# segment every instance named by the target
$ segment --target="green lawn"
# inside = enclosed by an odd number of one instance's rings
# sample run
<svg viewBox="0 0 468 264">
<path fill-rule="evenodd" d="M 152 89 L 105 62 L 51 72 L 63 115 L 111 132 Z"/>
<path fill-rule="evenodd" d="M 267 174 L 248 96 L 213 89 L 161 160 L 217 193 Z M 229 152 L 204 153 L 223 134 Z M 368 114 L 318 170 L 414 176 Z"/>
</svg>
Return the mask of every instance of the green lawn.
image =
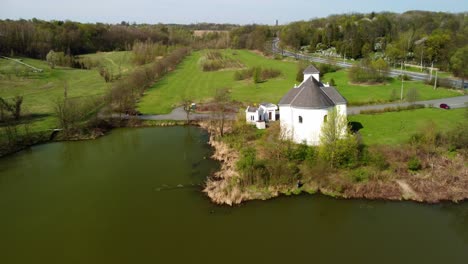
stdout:
<svg viewBox="0 0 468 264">
<path fill-rule="evenodd" d="M 227 56 L 240 60 L 246 67 L 259 66 L 278 69 L 282 72 L 281 76 L 256 85 L 251 81 L 234 81 L 234 74 L 235 70 L 224 70 L 213 72 L 203 72 L 199 64 L 199 60 L 203 55 L 203 51 L 194 52 L 179 65 L 177 69 L 159 81 L 147 91 L 138 106 L 140 112 L 148 114 L 168 113 L 185 98 L 189 98 L 199 102 L 209 100 L 214 94 L 216 89 L 226 87 L 231 88 L 232 95 L 233 99 L 246 103 L 260 103 L 266 101 L 278 103 L 282 96 L 296 83 L 295 78 L 298 65 L 294 62 L 288 62 L 269 59 L 246 50 L 223 50 L 222 52 Z"/>
<path fill-rule="evenodd" d="M 55 127 L 55 119 L 53 116 L 53 109 L 54 101 L 63 97 L 64 91 L 64 82 L 68 82 L 68 97 L 72 98 L 76 97 L 102 95 L 108 89 L 108 85 L 96 70 L 83 70 L 58 67 L 51 69 L 45 61 L 30 59 L 21 59 L 26 63 L 45 70 L 41 73 L 32 73 L 29 68 L 4 59 L 0 59 L 0 98 L 8 99 L 18 95 L 23 96 L 23 113 L 37 115 L 37 119 L 33 122 L 32 127 L 34 131 L 47 129 Z"/>
<path fill-rule="evenodd" d="M 408 142 L 410 136 L 418 132 L 422 132 L 430 123 L 430 120 L 434 122 L 440 131 L 446 131 L 453 128 L 460 122 L 466 122 L 466 109 L 454 109 L 448 110 L 432 109 L 423 109 L 407 111 L 386 113 L 370 115 L 357 115 L 349 116 L 348 120 L 352 122 L 357 122 L 361 123 L 363 127 L 360 131 L 365 144 L 398 144 Z"/>
<path fill-rule="evenodd" d="M 246 104 L 259 103 L 265 101 L 277 103 L 281 98 L 296 82 L 297 63 L 293 61 L 282 61 L 270 59 L 246 50 L 222 50 L 225 55 L 239 60 L 247 67 L 258 66 L 275 68 L 282 71 L 281 77 L 256 85 L 250 81 L 234 81 L 233 77 L 235 70 L 224 70 L 212 72 L 202 72 L 199 62 L 205 51 L 196 51 L 181 63 L 176 70 L 165 77 L 148 90 L 138 105 L 139 111 L 145 114 L 157 114 L 168 113 L 175 107 L 180 104 L 183 99 L 188 98 L 200 102 L 208 100 L 212 97 L 217 88 L 227 87 L 231 89 L 233 98 Z M 401 81 L 394 80 L 384 85 L 375 85 L 369 86 L 349 84 L 346 70 L 342 70 L 337 72 L 326 74 L 322 81 L 326 82 L 333 78 L 337 84 L 338 89 L 351 104 L 362 104 L 380 102 L 389 102 L 392 90 L 395 89 L 398 97 L 400 93 Z M 404 87 L 405 91 L 413 87 L 419 89 L 420 100 L 427 100 L 461 95 L 458 92 L 441 88 L 434 91 L 430 85 L 426 85 L 421 82 L 407 81 Z"/>
<path fill-rule="evenodd" d="M 380 85 L 354 85 L 349 83 L 348 74 L 347 70 L 341 70 L 336 72 L 326 74 L 322 80 L 325 82 L 329 82 L 332 78 L 335 80 L 336 86 L 342 95 L 347 99 L 349 104 L 363 104 L 371 102 L 386 102 L 390 101 L 392 90 L 395 90 L 396 94 L 400 97 L 401 81 L 393 79 L 388 83 Z M 459 96 L 462 94 L 457 91 L 441 88 L 434 90 L 431 85 L 427 85 L 419 81 L 404 81 L 404 91 L 403 96 L 405 97 L 408 90 L 412 88 L 417 88 L 419 92 L 419 100 L 428 100 L 449 97 Z"/>
<path fill-rule="evenodd" d="M 104 66 L 111 70 L 112 73 L 116 75 L 120 72 L 123 76 L 124 75 L 130 72 L 135 68 L 135 64 L 132 62 L 133 58 L 133 52 L 129 51 L 121 51 L 117 52 L 100 52 L 92 54 L 86 54 L 79 57 L 87 57 L 101 62 L 103 66 Z"/>
</svg>

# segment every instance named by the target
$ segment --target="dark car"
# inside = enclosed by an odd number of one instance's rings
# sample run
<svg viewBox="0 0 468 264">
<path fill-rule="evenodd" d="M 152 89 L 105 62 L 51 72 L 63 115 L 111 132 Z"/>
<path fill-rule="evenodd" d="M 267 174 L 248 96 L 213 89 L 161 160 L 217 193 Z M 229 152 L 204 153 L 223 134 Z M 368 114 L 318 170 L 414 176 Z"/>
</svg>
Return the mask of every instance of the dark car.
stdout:
<svg viewBox="0 0 468 264">
<path fill-rule="evenodd" d="M 442 103 L 441 105 L 440 103 L 440 108 L 445 109 L 450 109 L 450 106 L 444 103 Z"/>
</svg>

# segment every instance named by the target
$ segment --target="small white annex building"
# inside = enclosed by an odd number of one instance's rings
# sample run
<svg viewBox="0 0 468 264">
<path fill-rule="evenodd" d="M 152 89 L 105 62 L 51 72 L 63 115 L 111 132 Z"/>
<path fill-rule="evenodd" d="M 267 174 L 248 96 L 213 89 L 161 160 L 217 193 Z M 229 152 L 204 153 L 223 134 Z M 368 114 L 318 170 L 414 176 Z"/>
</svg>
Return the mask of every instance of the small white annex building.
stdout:
<svg viewBox="0 0 468 264">
<path fill-rule="evenodd" d="M 339 92 L 333 87 L 321 83 L 319 77 L 319 72 L 314 66 L 309 66 L 304 72 L 304 80 L 300 85 L 293 88 L 279 101 L 279 108 L 281 129 L 281 133 L 283 137 L 291 139 L 297 143 L 305 143 L 309 145 L 318 145 L 320 142 L 320 137 L 322 126 L 327 120 L 329 112 L 336 108 L 338 114 L 346 116 L 347 112 L 347 102 Z"/>
<path fill-rule="evenodd" d="M 259 122 L 263 122 L 276 121 L 276 111 L 278 108 L 278 106 L 274 104 L 270 103 L 262 103 L 257 107 L 248 106 L 246 110 L 245 109 L 247 123 L 255 124 L 255 123 Z"/>
</svg>

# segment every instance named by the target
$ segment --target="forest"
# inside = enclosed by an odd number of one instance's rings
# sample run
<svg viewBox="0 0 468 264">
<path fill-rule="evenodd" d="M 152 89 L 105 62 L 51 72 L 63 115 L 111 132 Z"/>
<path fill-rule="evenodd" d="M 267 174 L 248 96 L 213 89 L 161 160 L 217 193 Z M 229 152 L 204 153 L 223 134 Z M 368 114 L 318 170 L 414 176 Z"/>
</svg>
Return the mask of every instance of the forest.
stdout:
<svg viewBox="0 0 468 264">
<path fill-rule="evenodd" d="M 323 51 L 334 49 L 338 56 L 355 59 L 365 58 L 369 56 L 382 57 L 391 63 L 412 61 L 416 64 L 428 67 L 433 64 L 443 70 L 449 70 L 456 62 L 450 59 L 460 49 L 467 50 L 468 40 L 468 17 L 466 13 L 451 13 L 416 11 L 409 11 L 401 14 L 385 12 L 380 13 L 360 14 L 356 13 L 330 16 L 326 18 L 313 19 L 308 21 L 301 21 L 292 23 L 281 28 L 280 37 L 283 47 L 295 50 L 301 50 L 311 52 Z"/>
</svg>

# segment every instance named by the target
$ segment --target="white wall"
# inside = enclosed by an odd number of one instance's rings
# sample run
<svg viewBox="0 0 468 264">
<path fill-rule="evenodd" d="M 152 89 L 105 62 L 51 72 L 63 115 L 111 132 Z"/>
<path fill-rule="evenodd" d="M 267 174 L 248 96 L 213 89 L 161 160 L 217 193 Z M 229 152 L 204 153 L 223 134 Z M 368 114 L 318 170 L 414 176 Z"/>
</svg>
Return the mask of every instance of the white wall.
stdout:
<svg viewBox="0 0 468 264">
<path fill-rule="evenodd" d="M 283 138 L 288 138 L 299 144 L 305 142 L 309 145 L 318 145 L 320 142 L 320 135 L 325 115 L 329 115 L 329 111 L 332 111 L 333 107 L 325 109 L 303 109 L 287 107 L 280 107 L 280 114 L 281 130 Z M 346 105 L 337 105 L 337 110 L 340 115 L 346 115 Z M 299 124 L 299 116 L 302 116 L 303 122 Z M 345 130 L 343 134 L 347 131 Z"/>
<path fill-rule="evenodd" d="M 262 107 L 263 112 L 263 119 L 261 120 L 268 121 L 276 121 L 276 108 L 270 107 L 271 108 Z M 271 120 L 269 117 L 269 113 L 271 113 Z"/>
<path fill-rule="evenodd" d="M 246 122 L 249 123 L 255 124 L 255 123 L 258 119 L 257 113 L 255 112 L 247 112 L 246 110 Z"/>
<path fill-rule="evenodd" d="M 304 80 L 306 80 L 311 76 L 312 76 L 318 81 L 320 81 L 320 78 L 319 73 L 315 73 L 317 74 L 304 74 Z"/>
</svg>

